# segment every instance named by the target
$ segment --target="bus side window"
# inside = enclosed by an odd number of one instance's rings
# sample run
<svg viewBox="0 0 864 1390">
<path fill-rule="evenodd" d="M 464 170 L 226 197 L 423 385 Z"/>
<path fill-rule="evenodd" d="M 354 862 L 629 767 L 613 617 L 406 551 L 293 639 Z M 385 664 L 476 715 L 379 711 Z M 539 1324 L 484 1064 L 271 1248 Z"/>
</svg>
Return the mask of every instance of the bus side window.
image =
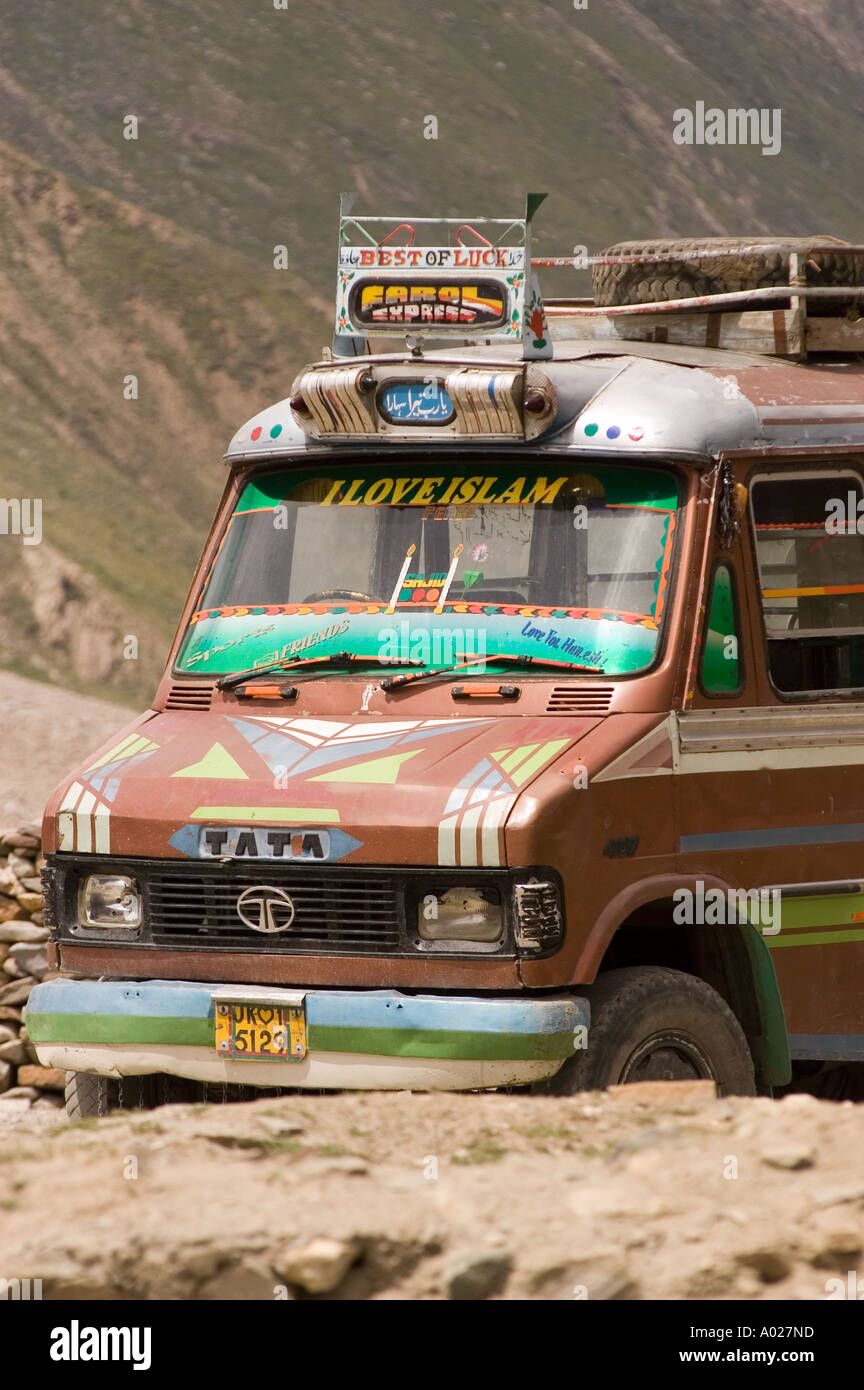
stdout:
<svg viewBox="0 0 864 1390">
<path fill-rule="evenodd" d="M 712 577 L 703 641 L 700 669 L 700 685 L 704 694 L 709 696 L 730 697 L 738 694 L 743 686 L 740 652 L 740 628 L 734 578 L 730 565 L 723 560 L 715 565 Z"/>
<path fill-rule="evenodd" d="M 754 480 L 751 490 L 752 509 L 770 679 L 778 693 L 834 692 L 864 687 L 864 487 L 860 474 L 851 468 L 834 472 L 770 473 Z"/>
</svg>

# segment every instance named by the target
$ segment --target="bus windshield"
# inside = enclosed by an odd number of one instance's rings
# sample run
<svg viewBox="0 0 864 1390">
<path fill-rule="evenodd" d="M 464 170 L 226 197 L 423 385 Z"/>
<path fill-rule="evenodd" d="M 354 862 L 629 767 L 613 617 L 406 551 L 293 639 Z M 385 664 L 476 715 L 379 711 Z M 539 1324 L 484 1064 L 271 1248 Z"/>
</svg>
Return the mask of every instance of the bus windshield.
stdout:
<svg viewBox="0 0 864 1390">
<path fill-rule="evenodd" d="M 383 664 L 409 661 L 429 669 L 471 661 L 494 668 L 495 652 L 555 661 L 607 677 L 638 673 L 653 664 L 669 593 L 678 499 L 674 475 L 656 468 L 592 465 L 572 471 L 551 468 L 548 460 L 521 471 L 509 466 L 471 473 L 471 464 L 430 467 L 391 462 L 260 473 L 242 491 L 183 638 L 175 670 L 216 675 L 334 653 L 377 654 Z"/>
</svg>

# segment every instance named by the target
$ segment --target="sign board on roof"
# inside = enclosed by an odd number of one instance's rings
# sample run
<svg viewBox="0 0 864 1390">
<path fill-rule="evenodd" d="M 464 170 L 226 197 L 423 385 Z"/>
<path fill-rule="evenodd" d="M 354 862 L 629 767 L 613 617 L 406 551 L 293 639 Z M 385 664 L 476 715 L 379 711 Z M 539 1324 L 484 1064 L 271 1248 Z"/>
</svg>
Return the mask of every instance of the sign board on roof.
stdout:
<svg viewBox="0 0 864 1390">
<path fill-rule="evenodd" d="M 525 358 L 550 357 L 551 348 L 542 299 L 530 264 L 530 214 L 539 203 L 539 194 L 530 199 L 525 217 L 517 219 L 402 219 L 382 217 L 358 217 L 351 215 L 352 195 L 342 195 L 334 355 L 351 356 L 364 352 L 367 338 L 411 337 L 412 342 L 507 342 L 521 346 Z"/>
</svg>

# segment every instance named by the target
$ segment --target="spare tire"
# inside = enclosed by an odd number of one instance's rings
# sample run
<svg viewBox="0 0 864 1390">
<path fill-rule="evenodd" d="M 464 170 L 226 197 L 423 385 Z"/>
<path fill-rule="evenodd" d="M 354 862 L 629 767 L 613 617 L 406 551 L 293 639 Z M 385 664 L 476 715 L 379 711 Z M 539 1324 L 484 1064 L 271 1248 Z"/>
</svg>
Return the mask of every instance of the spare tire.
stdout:
<svg viewBox="0 0 864 1390">
<path fill-rule="evenodd" d="M 851 244 L 833 236 L 787 237 L 761 235 L 748 238 L 712 238 L 619 242 L 600 253 L 604 256 L 638 256 L 659 258 L 651 263 L 602 264 L 593 266 L 594 299 L 597 306 L 616 306 L 788 285 L 788 258 L 783 252 L 746 250 L 761 242 L 807 253 L 811 246 L 829 243 L 842 246 Z M 804 267 L 808 286 L 864 285 L 864 254 L 839 255 L 817 250 L 806 257 Z M 817 316 L 843 314 L 857 299 L 815 301 L 811 312 Z M 686 259 L 686 254 L 701 251 L 713 253 L 698 259 Z M 776 301 L 762 301 L 759 307 L 768 308 Z"/>
</svg>

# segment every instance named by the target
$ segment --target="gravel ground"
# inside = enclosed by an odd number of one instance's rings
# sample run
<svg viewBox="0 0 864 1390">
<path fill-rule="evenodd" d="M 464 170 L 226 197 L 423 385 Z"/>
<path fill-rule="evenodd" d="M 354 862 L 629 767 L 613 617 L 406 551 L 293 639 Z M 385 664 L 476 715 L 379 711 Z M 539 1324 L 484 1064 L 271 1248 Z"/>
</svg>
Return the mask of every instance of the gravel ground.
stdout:
<svg viewBox="0 0 864 1390">
<path fill-rule="evenodd" d="M 698 1082 L 695 1089 L 639 1087 L 562 1099 L 528 1095 L 304 1094 L 237 1105 L 180 1106 L 71 1124 L 52 1112 L 0 1107 L 0 1217 L 2 1266 L 19 1277 L 42 1278 L 44 1298 L 337 1299 L 682 1299 L 823 1300 L 848 1288 L 848 1272 L 861 1269 L 864 1240 L 864 1108 L 800 1095 L 781 1100 L 712 1098 Z"/>
</svg>

